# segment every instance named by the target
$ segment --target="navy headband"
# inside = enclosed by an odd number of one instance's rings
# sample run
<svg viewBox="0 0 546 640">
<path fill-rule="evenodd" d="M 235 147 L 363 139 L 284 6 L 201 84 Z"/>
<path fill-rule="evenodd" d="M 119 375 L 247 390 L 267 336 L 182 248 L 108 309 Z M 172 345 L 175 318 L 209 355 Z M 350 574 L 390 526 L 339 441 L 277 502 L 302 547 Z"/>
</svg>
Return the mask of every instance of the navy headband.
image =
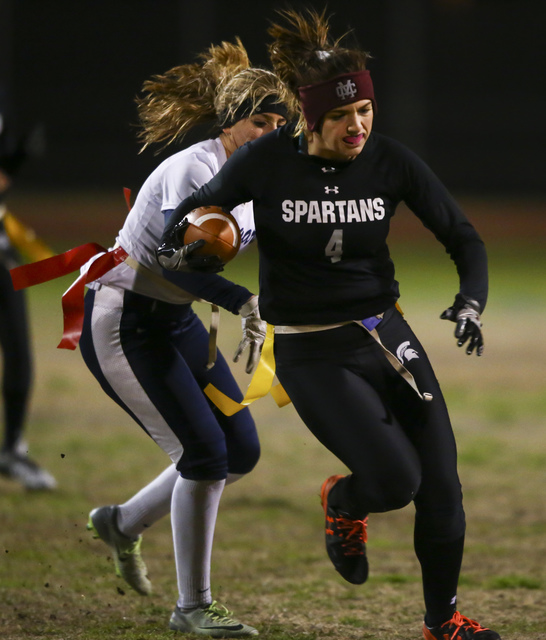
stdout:
<svg viewBox="0 0 546 640">
<path fill-rule="evenodd" d="M 274 113 L 287 119 L 288 114 L 288 110 L 285 104 L 278 101 L 280 99 L 275 95 L 268 95 L 255 106 L 255 102 L 250 98 L 246 100 L 240 105 L 231 118 L 225 121 L 220 117 L 220 126 L 224 128 L 232 126 L 237 122 L 241 120 L 249 117 L 255 114 L 264 113 Z"/>
</svg>

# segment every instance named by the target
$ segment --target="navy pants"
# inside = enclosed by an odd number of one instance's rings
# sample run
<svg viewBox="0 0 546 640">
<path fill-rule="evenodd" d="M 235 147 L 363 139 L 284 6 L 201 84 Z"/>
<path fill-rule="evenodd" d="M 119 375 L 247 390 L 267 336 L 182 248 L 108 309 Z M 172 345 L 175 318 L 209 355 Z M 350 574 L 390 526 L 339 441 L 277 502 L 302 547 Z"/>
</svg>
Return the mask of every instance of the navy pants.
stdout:
<svg viewBox="0 0 546 640">
<path fill-rule="evenodd" d="M 242 395 L 223 356 L 219 353 L 215 364 L 210 370 L 206 369 L 208 354 L 208 332 L 189 305 L 172 305 L 113 287 L 104 286 L 98 291 L 91 290 L 86 294 L 84 327 L 80 343 L 81 351 L 86 364 L 108 395 L 133 417 L 136 421 L 172 459 L 183 477 L 195 480 L 216 480 L 226 478 L 228 472 L 242 474 L 250 472 L 257 462 L 260 454 L 259 442 L 254 422 L 247 408 L 229 418 L 213 407 L 202 391 L 210 383 L 234 399 L 241 400 Z"/>
</svg>

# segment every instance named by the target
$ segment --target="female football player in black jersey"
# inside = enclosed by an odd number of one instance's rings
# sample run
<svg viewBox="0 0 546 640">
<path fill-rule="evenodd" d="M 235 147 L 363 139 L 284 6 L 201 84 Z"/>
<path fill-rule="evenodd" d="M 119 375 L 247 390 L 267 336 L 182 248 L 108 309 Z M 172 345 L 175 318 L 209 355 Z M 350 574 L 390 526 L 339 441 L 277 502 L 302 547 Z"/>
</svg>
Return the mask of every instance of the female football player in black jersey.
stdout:
<svg viewBox="0 0 546 640">
<path fill-rule="evenodd" d="M 336 569 L 349 583 L 362 584 L 369 574 L 365 547 L 369 514 L 401 508 L 413 501 L 416 510 L 414 544 L 421 565 L 426 611 L 423 629 L 425 639 L 498 640 L 501 636 L 457 612 L 457 587 L 464 546 L 465 518 L 457 469 L 455 440 L 445 402 L 427 355 L 397 306 L 399 291 L 386 241 L 396 206 L 403 201 L 444 246 L 455 264 L 461 285 L 453 303 L 440 317 L 456 322 L 455 337 L 468 354 L 484 352 L 480 316 L 487 302 L 487 258 L 482 240 L 441 182 L 419 158 L 399 143 L 371 130 L 377 105 L 367 64 L 368 54 L 331 38 L 327 18 L 311 10 L 303 14 L 290 10 L 280 13 L 282 20 L 270 27 L 270 55 L 275 70 L 288 86 L 301 115 L 298 125 L 289 125 L 240 148 L 212 180 L 178 206 L 158 248 L 158 257 L 185 251 L 176 244 L 177 229 L 186 214 L 197 206 L 212 204 L 229 208 L 248 200 L 253 200 L 260 261 L 260 316 L 274 327 L 274 351 L 277 375 L 303 421 L 319 440 L 351 470 L 348 476 L 332 476 L 323 483 L 321 495 L 326 521 L 326 549 Z"/>
<path fill-rule="evenodd" d="M 15 176 L 23 163 L 31 156 L 37 154 L 41 145 L 41 133 L 38 128 L 21 138 L 16 131 L 14 112 L 10 107 L 7 91 L 0 84 L 0 349 L 2 353 L 2 379 L 1 398 L 4 421 L 4 432 L 0 449 L 0 474 L 16 481 L 28 490 L 38 491 L 55 489 L 57 485 L 55 478 L 45 469 L 38 465 L 28 454 L 28 447 L 24 438 L 32 386 L 33 360 L 26 297 L 23 291 L 14 291 L 9 270 L 22 262 L 18 248 L 8 232 L 9 228 L 8 222 L 13 219 L 5 204 L 6 197 Z"/>
</svg>

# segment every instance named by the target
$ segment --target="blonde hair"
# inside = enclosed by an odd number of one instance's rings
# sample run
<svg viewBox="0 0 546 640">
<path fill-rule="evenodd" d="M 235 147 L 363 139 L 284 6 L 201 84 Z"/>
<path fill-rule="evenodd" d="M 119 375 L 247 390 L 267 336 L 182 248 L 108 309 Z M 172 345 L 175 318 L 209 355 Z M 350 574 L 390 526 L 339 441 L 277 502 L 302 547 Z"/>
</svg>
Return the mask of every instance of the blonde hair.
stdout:
<svg viewBox="0 0 546 640">
<path fill-rule="evenodd" d="M 217 46 L 212 46 L 204 53 L 199 56 L 201 62 L 176 66 L 163 74 L 154 76 L 143 84 L 144 97 L 137 98 L 137 107 L 140 125 L 138 139 L 142 143 L 141 152 L 153 143 L 163 143 L 160 150 L 175 142 L 180 142 L 189 131 L 197 125 L 209 125 L 211 130 L 221 129 L 246 101 L 251 100 L 251 112 L 267 96 L 278 96 L 278 102 L 284 102 L 288 94 L 283 84 L 273 72 L 251 67 L 247 53 L 240 39 L 236 38 L 235 44 L 224 42 Z"/>
<path fill-rule="evenodd" d="M 273 72 L 259 68 L 249 68 L 241 71 L 233 77 L 222 82 L 218 87 L 215 105 L 219 127 L 226 127 L 235 122 L 243 109 L 247 111 L 249 115 L 253 113 L 262 101 L 268 98 L 273 98 L 278 103 L 287 103 L 290 95 L 285 86 Z"/>
<path fill-rule="evenodd" d="M 284 24 L 272 23 L 267 32 L 273 39 L 268 48 L 270 58 L 274 72 L 287 87 L 291 95 L 290 106 L 300 114 L 296 134 L 305 129 L 305 122 L 300 107 L 298 87 L 322 83 L 344 73 L 365 70 L 367 62 L 371 57 L 369 53 L 355 47 L 347 48 L 340 43 L 351 33 L 347 32 L 338 38 L 333 38 L 330 33 L 330 23 L 325 9 L 320 13 L 309 7 L 303 13 L 290 9 L 277 11 Z"/>
</svg>

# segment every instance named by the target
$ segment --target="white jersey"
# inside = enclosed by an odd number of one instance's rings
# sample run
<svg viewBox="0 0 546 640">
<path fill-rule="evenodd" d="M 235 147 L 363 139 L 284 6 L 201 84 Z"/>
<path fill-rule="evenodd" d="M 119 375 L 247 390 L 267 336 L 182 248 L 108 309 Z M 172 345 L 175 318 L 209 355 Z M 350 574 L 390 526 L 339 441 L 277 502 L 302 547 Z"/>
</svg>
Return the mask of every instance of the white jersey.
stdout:
<svg viewBox="0 0 546 640">
<path fill-rule="evenodd" d="M 210 180 L 220 169 L 227 160 L 225 149 L 219 138 L 214 138 L 198 143 L 169 157 L 154 170 L 144 183 L 117 237 L 117 243 L 138 263 L 162 277 L 162 269 L 157 262 L 155 252 L 162 236 L 165 224 L 164 212 L 175 209 L 181 201 Z M 113 286 L 167 302 L 178 303 L 185 303 L 194 299 L 185 295 L 182 289 L 179 293 L 171 287 L 161 288 L 149 277 L 136 271 L 123 262 L 99 279 L 97 283 Z M 234 208 L 231 212 L 237 221 L 241 231 L 241 249 L 245 248 L 255 237 L 255 230 L 252 203 L 245 203 Z M 95 282 L 90 284 L 91 288 L 96 288 Z"/>
</svg>

